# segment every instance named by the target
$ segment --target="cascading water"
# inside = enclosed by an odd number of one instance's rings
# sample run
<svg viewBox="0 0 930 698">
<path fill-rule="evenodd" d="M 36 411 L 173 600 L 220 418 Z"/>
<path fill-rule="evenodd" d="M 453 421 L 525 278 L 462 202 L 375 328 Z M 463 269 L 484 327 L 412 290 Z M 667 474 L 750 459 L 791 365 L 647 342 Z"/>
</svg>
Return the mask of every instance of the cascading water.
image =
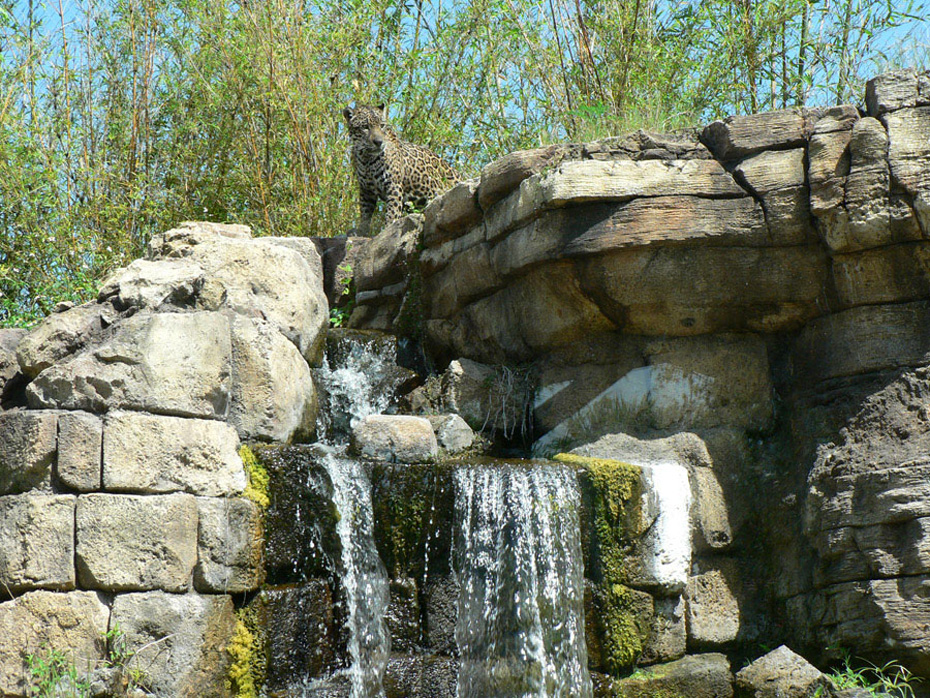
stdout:
<svg viewBox="0 0 930 698">
<path fill-rule="evenodd" d="M 339 515 L 336 527 L 341 546 L 342 583 L 347 607 L 348 645 L 350 664 L 347 671 L 351 687 L 351 698 L 374 698 L 383 695 L 382 680 L 390 649 L 390 638 L 384 620 L 389 598 L 389 589 L 386 572 L 374 543 L 373 516 L 370 480 L 358 461 L 330 453 L 325 456 L 322 462 L 333 484 L 333 499 Z"/>
<path fill-rule="evenodd" d="M 559 466 L 506 466 L 466 466 L 455 471 L 455 568 L 460 590 L 456 636 L 461 659 L 457 687 L 458 698 L 506 697 L 511 698 L 588 698 L 592 695 L 583 626 L 583 573 L 579 527 L 580 496 L 573 471 Z"/>
<path fill-rule="evenodd" d="M 386 571 L 377 551 L 374 540 L 374 518 L 369 477 L 359 461 L 345 456 L 347 436 L 356 421 L 368 415 L 388 411 L 399 379 L 393 356 L 385 355 L 384 348 L 375 342 L 349 342 L 348 350 L 333 359 L 327 357 L 317 375 L 324 394 L 318 431 L 321 441 L 329 446 L 321 462 L 333 486 L 333 501 L 339 514 L 336 527 L 341 549 L 341 584 L 345 597 L 350 665 L 345 672 L 349 679 L 351 698 L 377 698 L 384 695 L 382 680 L 390 649 L 390 638 L 385 622 L 385 614 L 389 601 L 389 587 Z"/>
</svg>

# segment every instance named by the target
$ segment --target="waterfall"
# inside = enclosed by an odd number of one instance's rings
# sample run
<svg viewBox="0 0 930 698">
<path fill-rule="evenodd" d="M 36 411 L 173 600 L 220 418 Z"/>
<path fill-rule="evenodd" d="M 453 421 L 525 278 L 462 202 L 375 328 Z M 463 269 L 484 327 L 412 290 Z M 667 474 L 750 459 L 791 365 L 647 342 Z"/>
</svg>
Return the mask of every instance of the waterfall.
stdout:
<svg viewBox="0 0 930 698">
<path fill-rule="evenodd" d="M 383 695 L 382 680 L 390 649 L 390 639 L 384 620 L 385 613 L 389 600 L 389 589 L 386 572 L 374 543 L 373 514 L 369 479 L 358 461 L 328 453 L 322 460 L 333 484 L 333 497 L 339 516 L 336 527 L 341 546 L 342 585 L 344 590 L 347 609 L 349 667 L 347 671 L 351 686 L 351 698 L 376 698 Z"/>
<path fill-rule="evenodd" d="M 390 650 L 390 638 L 384 619 L 389 600 L 389 585 L 385 568 L 376 548 L 374 537 L 374 517 L 369 476 L 360 462 L 344 455 L 349 434 L 356 421 L 367 415 L 387 412 L 391 407 L 395 390 L 400 380 L 394 354 L 388 345 L 363 336 L 348 336 L 335 345 L 335 351 L 328 351 L 317 377 L 323 394 L 318 428 L 319 440 L 328 446 L 321 462 L 333 486 L 333 502 L 338 513 L 336 529 L 341 549 L 340 569 L 347 616 L 349 666 L 344 674 L 349 678 L 351 698 L 378 698 L 384 695 L 382 681 Z"/>
<path fill-rule="evenodd" d="M 353 425 L 365 416 L 373 414 L 387 414 L 393 412 L 396 388 L 408 377 L 396 364 L 396 348 L 392 343 L 361 333 L 352 333 L 343 337 L 332 351 L 328 351 L 321 367 L 315 373 L 321 392 L 321 406 L 318 424 L 318 436 L 320 441 L 330 443 L 348 440 Z"/>
<path fill-rule="evenodd" d="M 454 476 L 456 533 L 454 556 L 459 595 L 456 637 L 461 659 L 457 692 L 459 698 L 505 697 L 510 698 L 590 698 L 592 694 L 584 636 L 583 575 L 579 522 L 580 497 L 573 471 L 564 467 L 535 465 L 530 467 L 504 466 L 469 466 L 457 469 Z"/>
</svg>

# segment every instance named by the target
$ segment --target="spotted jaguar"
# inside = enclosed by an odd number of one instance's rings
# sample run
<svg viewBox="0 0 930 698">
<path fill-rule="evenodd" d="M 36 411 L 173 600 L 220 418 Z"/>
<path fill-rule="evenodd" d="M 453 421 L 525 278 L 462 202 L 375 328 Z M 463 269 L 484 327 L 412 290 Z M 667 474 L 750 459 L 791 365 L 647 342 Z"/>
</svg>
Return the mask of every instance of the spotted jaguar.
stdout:
<svg viewBox="0 0 930 698">
<path fill-rule="evenodd" d="M 345 108 L 343 112 L 351 142 L 351 159 L 359 187 L 360 220 L 355 233 L 365 236 L 370 234 L 371 219 L 379 199 L 386 202 L 385 222 L 389 223 L 403 215 L 405 204 L 409 202 L 419 208 L 460 179 L 452 166 L 426 147 L 403 140 L 384 120 L 384 104 L 375 107 L 360 105 Z"/>
</svg>

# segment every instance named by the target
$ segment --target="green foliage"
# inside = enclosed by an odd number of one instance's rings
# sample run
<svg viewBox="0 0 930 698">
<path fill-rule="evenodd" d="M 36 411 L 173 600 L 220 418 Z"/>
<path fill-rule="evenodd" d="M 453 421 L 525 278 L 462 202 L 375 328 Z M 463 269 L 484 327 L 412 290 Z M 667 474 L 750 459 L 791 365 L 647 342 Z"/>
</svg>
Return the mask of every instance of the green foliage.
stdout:
<svg viewBox="0 0 930 698">
<path fill-rule="evenodd" d="M 270 504 L 270 498 L 269 491 L 270 479 L 266 468 L 255 456 L 251 449 L 244 445 L 238 451 L 247 475 L 248 482 L 243 495 L 263 508 L 267 508 Z"/>
<path fill-rule="evenodd" d="M 89 675 L 94 666 L 90 662 L 85 673 L 78 670 L 71 656 L 60 650 L 46 646 L 41 652 L 27 655 L 26 659 L 30 678 L 26 694 L 32 698 L 85 698 L 91 695 Z M 125 634 L 117 623 L 101 637 L 106 647 L 106 656 L 101 665 L 117 670 L 126 691 L 145 686 L 145 677 L 141 669 L 129 666 L 136 653 L 129 647 Z"/>
<path fill-rule="evenodd" d="M 90 686 L 88 681 L 80 676 L 71 658 L 62 651 L 45 646 L 41 652 L 27 655 L 27 665 L 31 682 L 27 689 L 27 695 L 33 698 L 84 698 L 89 695 Z"/>
<path fill-rule="evenodd" d="M 893 698 L 914 698 L 916 684 L 922 682 L 922 678 L 914 676 L 912 672 L 898 662 L 891 661 L 879 666 L 864 660 L 854 660 L 850 653 L 844 651 L 841 663 L 836 669 L 826 674 L 840 689 L 853 688 L 864 688 L 873 696 L 889 696 Z"/>
<path fill-rule="evenodd" d="M 0 2 L 0 325 L 29 325 L 62 299 L 87 300 L 107 272 L 141 254 L 151 236 L 187 218 L 247 223 L 262 235 L 341 235 L 354 225 L 358 208 L 340 110 L 348 103 L 387 101 L 390 119 L 406 138 L 432 147 L 467 175 L 506 152 L 554 141 L 591 139 L 639 128 L 674 129 L 726 114 L 860 97 L 862 77 L 893 65 L 885 51 L 897 26 L 923 28 L 924 0 L 878 3 L 856 0 L 666 1 L 628 3 L 621 0 L 470 0 L 460 3 L 333 0 L 272 0 L 262 3 L 231 3 L 208 0 L 118 0 L 60 3 Z M 927 49 L 917 44 L 901 58 L 926 66 Z M 904 45 L 899 29 L 893 45 Z"/>
</svg>

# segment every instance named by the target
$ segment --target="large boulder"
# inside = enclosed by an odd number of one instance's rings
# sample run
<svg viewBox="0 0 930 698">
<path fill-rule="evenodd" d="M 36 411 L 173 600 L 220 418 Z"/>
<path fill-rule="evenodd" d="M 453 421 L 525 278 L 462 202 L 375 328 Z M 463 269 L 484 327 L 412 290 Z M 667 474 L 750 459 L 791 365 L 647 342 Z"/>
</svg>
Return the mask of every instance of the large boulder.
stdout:
<svg viewBox="0 0 930 698">
<path fill-rule="evenodd" d="M 230 320 L 219 312 L 160 314 L 139 313 L 121 322 L 110 338 L 48 368 L 27 387 L 27 398 L 31 407 L 56 407 L 100 412 L 115 408 L 126 408 L 163 414 L 214 419 L 225 417 L 229 402 L 231 357 Z"/>
<path fill-rule="evenodd" d="M 252 238 L 244 225 L 232 230 L 225 226 L 203 223 L 186 223 L 153 238 L 149 249 L 152 259 L 181 257 L 197 264 L 204 270 L 205 281 L 198 296 L 197 305 L 208 310 L 227 308 L 246 316 L 266 319 L 294 343 L 309 363 L 316 364 L 321 358 L 324 330 L 328 321 L 328 306 L 323 289 L 322 267 L 313 244 L 283 243 L 278 239 Z"/>
<path fill-rule="evenodd" d="M 38 659 L 48 661 L 48 654 L 52 649 L 63 652 L 66 660 L 79 669 L 94 665 L 105 658 L 106 646 L 104 635 L 107 631 L 110 614 L 108 606 L 98 594 L 85 591 L 62 593 L 47 591 L 31 591 L 10 601 L 0 603 L 0 693 L 4 696 L 20 696 L 33 695 L 34 686 L 27 657 L 34 654 Z"/>
</svg>

